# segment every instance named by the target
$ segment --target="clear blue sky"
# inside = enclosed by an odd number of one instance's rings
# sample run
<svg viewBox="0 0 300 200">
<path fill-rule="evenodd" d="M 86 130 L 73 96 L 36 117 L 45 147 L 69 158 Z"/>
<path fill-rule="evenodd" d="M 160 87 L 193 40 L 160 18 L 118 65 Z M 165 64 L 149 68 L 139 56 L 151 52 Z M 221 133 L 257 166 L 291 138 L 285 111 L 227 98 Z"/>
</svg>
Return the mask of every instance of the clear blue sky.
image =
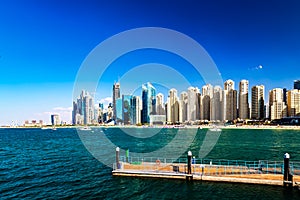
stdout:
<svg viewBox="0 0 300 200">
<path fill-rule="evenodd" d="M 0 103 L 0 125 L 9 124 L 13 121 L 22 124 L 25 120 L 42 119 L 48 124 L 51 113 L 60 113 L 64 121 L 70 122 L 70 108 L 72 104 L 73 85 L 77 72 L 85 58 L 92 49 L 102 41 L 120 32 L 134 28 L 151 26 L 169 28 L 183 33 L 194 39 L 204 47 L 213 59 L 222 75 L 223 80 L 232 79 L 236 82 L 236 89 L 241 79 L 248 79 L 251 86 L 258 84 L 266 84 L 266 94 L 269 89 L 280 87 L 292 88 L 293 80 L 300 79 L 300 1 L 262 0 L 177 1 L 173 0 L 163 1 L 150 0 L 142 1 L 105 1 L 77 0 L 73 1 L 59 0 L 26 0 L 22 1 L 12 0 L 1 0 L 0 5 L 0 90 L 1 94 Z M 122 76 L 122 70 L 126 71 L 127 63 L 123 61 L 120 72 L 111 74 L 102 80 L 108 87 L 97 94 L 98 99 L 111 96 L 112 85 L 117 76 Z M 162 60 L 169 57 L 163 54 L 159 56 L 153 56 L 156 62 L 169 63 Z M 152 61 L 144 52 L 145 58 L 139 56 L 140 60 Z M 203 87 L 196 80 L 194 86 Z M 151 56 L 158 53 L 149 52 Z M 135 64 L 143 64 L 142 61 Z"/>
</svg>

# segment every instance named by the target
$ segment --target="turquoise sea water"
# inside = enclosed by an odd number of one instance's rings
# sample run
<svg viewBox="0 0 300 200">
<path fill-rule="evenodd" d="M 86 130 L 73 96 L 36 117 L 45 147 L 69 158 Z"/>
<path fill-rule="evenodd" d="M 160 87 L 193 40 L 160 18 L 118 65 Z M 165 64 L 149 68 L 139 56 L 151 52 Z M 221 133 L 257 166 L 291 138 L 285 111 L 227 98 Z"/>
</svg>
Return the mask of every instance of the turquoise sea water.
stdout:
<svg viewBox="0 0 300 200">
<path fill-rule="evenodd" d="M 0 129 L 0 199 L 10 199 L 14 198 L 23 199 L 56 199 L 60 198 L 85 199 L 201 199 L 300 199 L 300 192 L 279 187 L 255 185 L 206 182 L 197 182 L 189 183 L 179 180 L 137 178 L 127 177 L 112 177 L 111 168 L 101 163 L 86 149 L 81 140 L 84 135 L 79 137 L 76 129 L 43 130 L 39 129 Z M 245 160 L 272 160 L 281 161 L 285 152 L 291 153 L 291 161 L 300 161 L 300 131 L 290 130 L 229 130 L 223 130 L 215 146 L 206 158 L 216 159 Z M 96 139 L 101 131 L 114 143 L 124 149 L 128 148 L 133 152 L 148 152 L 157 150 L 170 143 L 179 132 L 175 129 L 163 129 L 157 134 L 147 138 L 139 138 L 128 135 L 121 130 L 116 128 L 109 129 L 93 129 L 93 133 L 86 132 L 87 139 Z M 182 133 L 186 134 L 187 140 L 194 139 L 187 150 L 197 153 L 207 133 L 205 129 L 199 130 L 194 138 L 188 138 L 196 130 L 182 129 Z M 142 134 L 147 129 L 127 129 L 130 133 Z M 174 148 L 180 148 L 185 141 L 174 143 Z M 104 146 L 100 150 L 104 156 L 107 150 Z"/>
</svg>

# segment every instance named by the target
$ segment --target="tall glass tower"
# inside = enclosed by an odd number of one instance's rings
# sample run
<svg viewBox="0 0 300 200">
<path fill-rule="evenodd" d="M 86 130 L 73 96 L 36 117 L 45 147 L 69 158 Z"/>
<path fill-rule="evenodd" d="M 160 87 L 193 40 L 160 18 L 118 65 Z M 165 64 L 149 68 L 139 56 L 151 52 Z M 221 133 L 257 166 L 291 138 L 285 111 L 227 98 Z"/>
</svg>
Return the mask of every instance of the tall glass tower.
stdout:
<svg viewBox="0 0 300 200">
<path fill-rule="evenodd" d="M 152 84 L 148 82 L 147 84 L 143 84 L 142 87 L 142 123 L 150 123 L 150 115 L 155 115 L 156 113 L 156 90 Z"/>
</svg>

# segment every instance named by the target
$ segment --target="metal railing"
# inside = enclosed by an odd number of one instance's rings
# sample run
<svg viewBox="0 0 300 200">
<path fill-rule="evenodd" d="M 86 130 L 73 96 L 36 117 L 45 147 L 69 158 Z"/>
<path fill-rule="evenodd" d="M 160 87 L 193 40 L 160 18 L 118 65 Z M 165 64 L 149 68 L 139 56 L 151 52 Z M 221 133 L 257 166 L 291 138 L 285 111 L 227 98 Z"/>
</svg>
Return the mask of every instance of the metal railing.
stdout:
<svg viewBox="0 0 300 200">
<path fill-rule="evenodd" d="M 270 161 L 266 160 L 252 161 L 236 160 L 214 159 L 198 159 L 192 158 L 192 174 L 212 176 L 219 175 L 259 174 L 283 174 L 284 165 L 283 161 Z M 171 173 L 187 173 L 187 158 L 182 158 L 174 159 L 170 158 L 154 157 L 130 157 L 120 156 L 120 163 L 118 167 L 115 162 L 113 165 L 113 170 L 117 170 L 144 171 Z M 290 173 L 293 175 L 300 175 L 300 162 L 290 162 Z"/>
</svg>

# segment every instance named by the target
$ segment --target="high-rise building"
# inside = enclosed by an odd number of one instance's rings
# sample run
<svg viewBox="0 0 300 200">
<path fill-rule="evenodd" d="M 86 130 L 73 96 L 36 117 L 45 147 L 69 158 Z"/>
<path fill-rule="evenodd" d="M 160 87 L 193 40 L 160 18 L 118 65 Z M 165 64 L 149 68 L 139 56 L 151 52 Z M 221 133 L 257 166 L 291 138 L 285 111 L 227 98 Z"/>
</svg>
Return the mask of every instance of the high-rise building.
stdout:
<svg viewBox="0 0 300 200">
<path fill-rule="evenodd" d="M 155 115 L 156 113 L 156 90 L 152 84 L 148 82 L 147 84 L 143 84 L 142 87 L 142 123 L 149 123 L 150 121 L 150 115 Z"/>
<path fill-rule="evenodd" d="M 202 99 L 201 94 L 199 88 L 195 87 L 196 97 L 196 120 L 200 120 L 201 118 L 201 102 L 202 101 L 201 97 Z"/>
<path fill-rule="evenodd" d="M 94 102 L 92 97 L 90 96 L 88 92 L 86 92 L 85 96 L 84 94 L 83 103 L 83 110 L 84 124 L 92 124 L 92 121 L 94 117 L 94 105 L 93 101 Z"/>
<path fill-rule="evenodd" d="M 189 121 L 191 122 L 196 120 L 197 104 L 197 89 L 194 87 L 189 87 L 187 93 L 188 97 L 187 102 L 187 121 Z"/>
<path fill-rule="evenodd" d="M 122 98 L 117 98 L 115 102 L 115 110 L 116 114 L 111 115 L 116 117 L 113 119 L 118 123 L 123 123 L 123 102 Z"/>
<path fill-rule="evenodd" d="M 168 97 L 167 110 L 167 123 L 172 124 L 179 122 L 179 103 L 177 94 L 177 90 L 173 88 L 174 89 L 170 89 Z"/>
<path fill-rule="evenodd" d="M 211 106 L 210 119 L 214 121 L 223 121 L 223 92 L 221 87 L 219 86 L 215 86 L 213 92 L 213 97 L 211 99 L 211 103 L 210 101 Z"/>
<path fill-rule="evenodd" d="M 276 88 L 269 91 L 269 105 L 270 107 L 269 112 L 270 112 L 269 116 L 271 120 L 277 119 L 281 119 L 282 117 L 286 117 L 287 115 L 287 108 L 285 103 L 283 100 L 283 89 L 279 88 Z"/>
<path fill-rule="evenodd" d="M 106 115 L 105 116 L 105 121 L 108 122 L 112 121 L 113 119 L 113 108 L 112 103 L 109 103 Z M 122 105 L 122 99 L 119 100 L 121 100 L 120 104 Z M 120 113 L 122 113 L 121 111 Z"/>
<path fill-rule="evenodd" d="M 294 89 L 296 89 L 300 90 L 300 80 L 294 80 Z"/>
<path fill-rule="evenodd" d="M 251 90 L 252 95 L 251 96 L 251 118 L 259 120 L 264 119 L 265 116 L 264 111 L 264 100 L 265 92 L 264 85 L 256 85 L 258 86 L 253 86 Z"/>
<path fill-rule="evenodd" d="M 164 95 L 162 93 L 158 93 L 156 97 L 156 114 L 159 115 L 164 115 L 166 114 L 165 111 L 164 99 Z"/>
<path fill-rule="evenodd" d="M 224 84 L 223 100 L 224 120 L 228 120 L 231 121 L 237 119 L 237 92 L 234 88 L 234 81 L 230 80 L 226 80 Z"/>
<path fill-rule="evenodd" d="M 211 99 L 213 96 L 213 86 L 211 84 L 207 84 L 202 87 L 201 103 L 200 114 L 200 119 L 203 120 L 210 120 L 211 114 Z"/>
<path fill-rule="evenodd" d="M 73 101 L 72 117 L 72 123 L 73 125 L 78 124 L 76 118 L 77 113 L 78 115 L 78 107 L 77 102 Z"/>
<path fill-rule="evenodd" d="M 113 107 L 113 119 L 115 119 L 116 121 L 117 111 L 116 104 L 116 100 L 121 97 L 120 92 L 120 83 L 116 82 L 118 83 L 114 83 L 113 88 L 113 103 L 112 101 Z"/>
<path fill-rule="evenodd" d="M 300 114 L 300 90 L 296 89 L 292 89 L 294 90 L 289 90 L 287 93 L 287 102 L 288 112 L 288 116 L 292 117 L 295 116 L 299 116 Z"/>
<path fill-rule="evenodd" d="M 95 113 L 94 101 L 93 97 L 86 91 L 83 90 L 80 95 L 76 102 L 74 100 L 73 103 L 72 120 L 73 124 L 88 124 L 97 123 L 97 119 L 95 119 L 95 116 L 94 111 Z"/>
<path fill-rule="evenodd" d="M 141 118 L 142 104 L 141 100 L 139 96 L 133 96 L 132 99 L 132 104 L 131 102 L 132 108 L 132 123 L 133 125 L 140 124 L 141 122 Z"/>
<path fill-rule="evenodd" d="M 180 96 L 180 107 L 181 109 L 179 111 L 179 120 L 182 124 L 183 123 L 187 121 L 187 106 L 188 98 L 187 91 L 186 93 L 185 91 L 181 93 Z"/>
<path fill-rule="evenodd" d="M 132 103 L 131 105 L 132 99 L 132 95 L 122 95 L 122 106 L 123 110 L 122 111 L 123 121 L 124 125 L 127 125 L 132 124 Z"/>
<path fill-rule="evenodd" d="M 104 113 L 104 107 L 103 103 L 99 103 L 98 112 L 98 116 L 97 117 L 99 125 L 100 124 L 104 123 L 104 115 L 103 117 Z"/>
<path fill-rule="evenodd" d="M 52 114 L 51 117 L 51 123 L 53 126 L 58 125 L 60 125 L 61 124 L 60 117 L 58 114 Z"/>
<path fill-rule="evenodd" d="M 285 104 L 286 106 L 287 104 L 287 89 L 285 88 L 283 88 L 283 101 Z"/>
<path fill-rule="evenodd" d="M 239 118 L 242 119 L 249 119 L 249 107 L 248 96 L 249 84 L 248 80 L 241 80 L 239 84 L 239 99 L 238 104 Z"/>
</svg>

